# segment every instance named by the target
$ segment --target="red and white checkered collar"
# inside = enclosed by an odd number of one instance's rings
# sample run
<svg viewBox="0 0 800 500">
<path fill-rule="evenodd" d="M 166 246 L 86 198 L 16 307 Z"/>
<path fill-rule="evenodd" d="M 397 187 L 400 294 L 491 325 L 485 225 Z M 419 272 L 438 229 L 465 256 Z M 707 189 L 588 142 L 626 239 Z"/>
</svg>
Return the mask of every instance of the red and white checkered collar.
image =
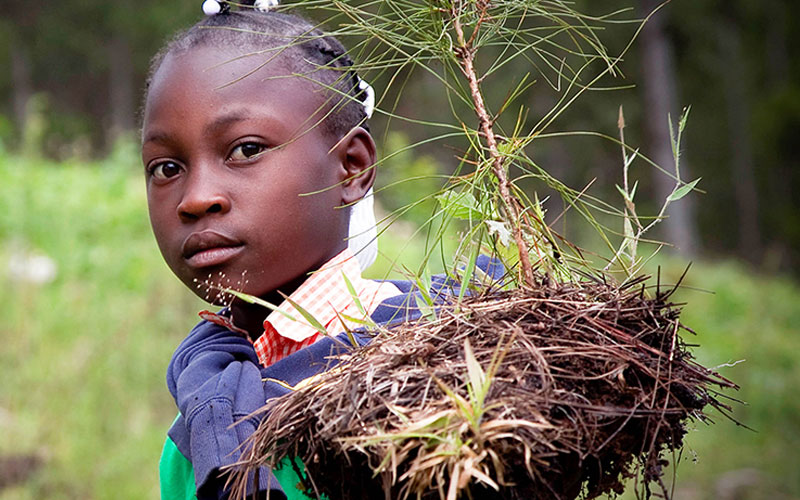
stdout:
<svg viewBox="0 0 800 500">
<path fill-rule="evenodd" d="M 323 326 L 327 334 L 334 335 L 344 331 L 344 325 L 351 329 L 361 326 L 360 320 L 365 319 L 354 299 L 343 276 L 349 280 L 361 305 L 368 316 L 384 300 L 400 293 L 396 286 L 387 282 L 379 282 L 363 279 L 358 262 L 350 250 L 346 249 L 309 276 L 278 308 L 286 314 L 276 311 L 271 312 L 264 321 L 264 333 L 253 343 L 261 365 L 268 366 L 306 346 L 310 345 L 325 335 L 309 323 L 291 303 L 295 303 Z M 235 331 L 243 332 L 228 317 L 204 311 L 200 313 L 202 318 Z"/>
</svg>

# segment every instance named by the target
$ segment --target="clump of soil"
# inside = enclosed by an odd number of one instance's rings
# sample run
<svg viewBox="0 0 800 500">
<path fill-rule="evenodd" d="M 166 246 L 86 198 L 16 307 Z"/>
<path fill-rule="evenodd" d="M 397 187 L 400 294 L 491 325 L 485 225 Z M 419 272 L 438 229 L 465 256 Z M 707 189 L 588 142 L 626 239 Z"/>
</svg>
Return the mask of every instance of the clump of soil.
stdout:
<svg viewBox="0 0 800 500">
<path fill-rule="evenodd" d="M 233 475 L 238 491 L 244 491 L 245 472 L 263 464 L 274 467 L 285 457 L 299 457 L 305 465 L 305 490 L 313 497 L 324 493 L 331 499 L 395 498 L 568 499 L 622 491 L 627 479 L 636 475 L 640 483 L 656 485 L 667 496 L 661 476 L 671 450 L 680 449 L 690 419 L 706 420 L 703 409 L 710 405 L 725 414 L 730 409 L 716 398 L 718 389 L 736 385 L 695 362 L 680 336 L 679 307 L 668 301 L 669 293 L 646 297 L 643 278 L 622 287 L 597 281 L 488 294 L 441 310 L 436 321 L 409 323 L 379 334 L 370 344 L 346 357 L 338 368 L 285 397 L 267 403 L 267 414 Z"/>
</svg>

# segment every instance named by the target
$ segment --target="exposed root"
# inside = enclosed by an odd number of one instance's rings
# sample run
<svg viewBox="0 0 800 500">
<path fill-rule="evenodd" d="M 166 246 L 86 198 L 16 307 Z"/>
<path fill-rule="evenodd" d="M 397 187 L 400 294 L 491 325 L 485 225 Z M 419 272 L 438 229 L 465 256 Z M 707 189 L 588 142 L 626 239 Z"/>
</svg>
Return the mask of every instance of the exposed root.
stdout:
<svg viewBox="0 0 800 500">
<path fill-rule="evenodd" d="M 437 322 L 407 324 L 379 336 L 345 360 L 345 365 L 311 385 L 268 403 L 266 416 L 232 477 L 243 492 L 245 471 L 262 464 L 275 467 L 284 457 L 299 457 L 306 464 L 307 490 L 313 496 L 325 493 L 332 499 L 411 498 L 433 499 L 478 498 L 537 499 L 591 497 L 619 491 L 633 474 L 667 494 L 660 477 L 671 450 L 680 449 L 689 419 L 706 420 L 702 411 L 708 404 L 725 414 L 730 409 L 715 398 L 715 390 L 737 386 L 694 361 L 680 338 L 679 309 L 662 296 L 650 299 L 643 294 L 643 279 L 621 287 L 596 282 L 503 293 L 465 301 L 457 308 L 443 309 Z M 481 400 L 481 373 L 487 381 L 485 399 Z"/>
</svg>

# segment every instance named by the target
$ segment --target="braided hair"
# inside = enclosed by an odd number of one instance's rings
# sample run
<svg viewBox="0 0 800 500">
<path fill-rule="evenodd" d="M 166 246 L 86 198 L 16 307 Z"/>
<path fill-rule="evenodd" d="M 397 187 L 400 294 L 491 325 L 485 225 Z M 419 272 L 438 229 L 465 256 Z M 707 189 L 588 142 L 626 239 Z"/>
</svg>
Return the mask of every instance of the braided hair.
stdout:
<svg viewBox="0 0 800 500">
<path fill-rule="evenodd" d="M 338 139 L 354 127 L 360 125 L 368 129 L 366 122 L 368 118 L 364 103 L 368 98 L 367 93 L 360 85 L 361 81 L 352 67 L 353 62 L 343 45 L 334 37 L 326 35 L 307 20 L 299 16 L 271 11 L 267 12 L 252 10 L 226 11 L 205 18 L 167 43 L 151 62 L 146 90 L 150 87 L 150 82 L 167 55 L 190 50 L 196 47 L 227 47 L 239 49 L 248 54 L 266 53 L 273 62 L 284 64 L 290 73 L 297 74 L 314 81 L 331 90 L 326 101 L 326 117 L 322 124 L 324 130 Z"/>
</svg>

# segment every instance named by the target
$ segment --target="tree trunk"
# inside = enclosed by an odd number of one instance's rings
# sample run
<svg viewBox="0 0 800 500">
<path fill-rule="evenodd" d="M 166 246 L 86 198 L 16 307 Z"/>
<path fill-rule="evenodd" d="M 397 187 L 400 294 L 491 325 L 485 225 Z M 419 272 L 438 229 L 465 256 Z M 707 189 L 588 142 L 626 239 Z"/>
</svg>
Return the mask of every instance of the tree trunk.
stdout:
<svg viewBox="0 0 800 500">
<path fill-rule="evenodd" d="M 12 107 L 14 115 L 14 121 L 20 137 L 24 136 L 27 125 L 28 111 L 28 104 L 33 92 L 31 80 L 30 60 L 27 51 L 26 44 L 15 41 L 9 44 L 11 64 L 12 98 Z"/>
<path fill-rule="evenodd" d="M 110 126 L 107 133 L 106 142 L 109 147 L 113 147 L 114 143 L 122 136 L 134 130 L 135 126 L 135 112 L 134 108 L 136 99 L 134 88 L 134 82 L 133 65 L 131 59 L 132 53 L 129 42 L 125 37 L 118 35 L 112 38 L 108 46 L 109 66 L 109 92 Z"/>
<path fill-rule="evenodd" d="M 790 59 L 787 41 L 789 14 L 783 0 L 769 0 L 766 4 L 766 9 L 768 13 L 768 22 L 763 23 L 766 30 L 765 51 L 765 58 L 767 62 L 767 77 L 770 84 L 775 87 L 784 82 L 788 77 L 790 65 Z"/>
<path fill-rule="evenodd" d="M 741 48 L 741 34 L 738 27 L 731 19 L 721 19 L 718 23 L 717 33 L 720 52 L 720 72 L 725 101 L 728 127 L 727 133 L 730 145 L 732 182 L 738 215 L 738 251 L 743 257 L 752 262 L 756 262 L 760 259 L 761 245 L 761 238 L 758 220 L 758 198 L 750 129 L 751 115 L 747 89 L 747 71 Z"/>
<path fill-rule="evenodd" d="M 645 103 L 644 126 L 648 144 L 648 150 L 656 163 L 669 172 L 674 173 L 674 165 L 667 118 L 669 113 L 675 123 L 680 115 L 681 110 L 676 106 L 676 78 L 673 65 L 671 44 L 664 30 L 664 10 L 650 18 L 641 35 L 642 72 L 643 94 Z M 693 256 L 697 251 L 697 234 L 693 199 L 691 194 L 670 206 L 667 212 L 668 217 L 661 225 L 665 241 L 675 246 L 676 250 L 684 256 Z M 672 177 L 656 171 L 654 178 L 656 194 L 658 203 L 663 202 L 673 190 L 675 183 Z M 662 0 L 644 0 L 642 4 L 646 15 L 660 4 Z M 684 181 L 692 180 L 685 157 L 681 160 L 681 176 Z"/>
</svg>

